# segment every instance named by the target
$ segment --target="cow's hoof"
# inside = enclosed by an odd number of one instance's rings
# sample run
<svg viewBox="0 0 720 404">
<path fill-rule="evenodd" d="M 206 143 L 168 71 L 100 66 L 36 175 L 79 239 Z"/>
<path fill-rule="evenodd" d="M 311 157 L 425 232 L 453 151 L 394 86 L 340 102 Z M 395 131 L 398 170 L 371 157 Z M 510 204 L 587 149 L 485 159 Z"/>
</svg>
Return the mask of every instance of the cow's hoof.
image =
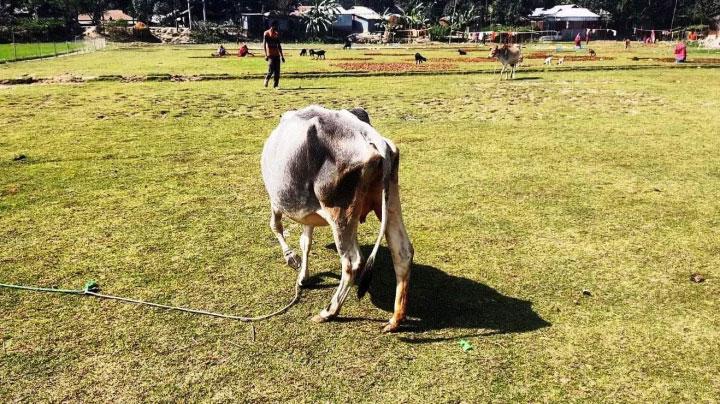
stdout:
<svg viewBox="0 0 720 404">
<path fill-rule="evenodd" d="M 296 270 L 298 270 L 299 269 L 301 265 L 301 261 L 297 254 L 293 251 L 289 250 L 290 251 L 285 252 L 284 257 L 287 264 L 287 265 Z"/>
<path fill-rule="evenodd" d="M 392 333 L 397 332 L 399 328 L 399 324 L 392 322 L 388 322 L 390 323 L 386 324 L 382 331 L 384 333 Z"/>
<path fill-rule="evenodd" d="M 322 323 L 326 322 L 330 320 L 330 318 L 324 317 L 318 314 L 312 317 L 311 320 L 312 321 L 316 323 Z"/>
</svg>

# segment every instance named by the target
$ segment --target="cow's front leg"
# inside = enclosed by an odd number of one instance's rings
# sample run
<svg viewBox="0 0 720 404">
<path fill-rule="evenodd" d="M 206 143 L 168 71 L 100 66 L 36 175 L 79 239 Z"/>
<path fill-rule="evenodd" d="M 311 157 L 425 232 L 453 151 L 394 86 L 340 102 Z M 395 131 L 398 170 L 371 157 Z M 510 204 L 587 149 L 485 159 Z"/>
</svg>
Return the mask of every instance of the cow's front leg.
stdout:
<svg viewBox="0 0 720 404">
<path fill-rule="evenodd" d="M 292 267 L 294 269 L 300 268 L 301 263 L 299 258 L 295 252 L 290 248 L 286 241 L 283 233 L 284 231 L 282 223 L 282 213 L 278 210 L 272 207 L 270 222 L 270 226 L 278 241 L 282 249 L 284 258 L 288 266 Z"/>
<path fill-rule="evenodd" d="M 300 238 L 300 245 L 302 253 L 302 261 L 299 274 L 298 273 L 297 283 L 299 286 L 303 286 L 303 283 L 307 280 L 309 276 L 308 265 L 309 254 L 312 244 L 312 238 L 313 234 L 314 226 L 308 225 L 303 225 L 303 232 Z"/>
<path fill-rule="evenodd" d="M 354 279 L 360 266 L 362 260 L 358 245 L 356 233 L 357 223 L 342 227 L 333 225 L 333 233 L 338 251 L 340 255 L 342 271 L 340 283 L 328 307 L 324 309 L 317 315 L 311 319 L 316 322 L 324 322 L 337 316 L 354 282 Z"/>
</svg>

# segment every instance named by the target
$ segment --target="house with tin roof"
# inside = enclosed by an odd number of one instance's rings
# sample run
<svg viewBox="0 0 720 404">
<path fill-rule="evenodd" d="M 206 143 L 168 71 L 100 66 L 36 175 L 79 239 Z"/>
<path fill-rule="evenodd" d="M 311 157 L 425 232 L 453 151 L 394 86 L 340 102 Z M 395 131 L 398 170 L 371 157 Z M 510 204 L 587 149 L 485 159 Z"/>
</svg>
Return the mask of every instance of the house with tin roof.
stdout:
<svg viewBox="0 0 720 404">
<path fill-rule="evenodd" d="M 570 40 L 580 33 L 584 36 L 588 29 L 597 29 L 601 28 L 601 16 L 586 8 L 578 6 L 574 4 L 565 4 L 552 7 L 547 9 L 543 8 L 537 8 L 528 16 L 534 29 L 541 31 L 557 31 L 563 40 Z"/>
</svg>

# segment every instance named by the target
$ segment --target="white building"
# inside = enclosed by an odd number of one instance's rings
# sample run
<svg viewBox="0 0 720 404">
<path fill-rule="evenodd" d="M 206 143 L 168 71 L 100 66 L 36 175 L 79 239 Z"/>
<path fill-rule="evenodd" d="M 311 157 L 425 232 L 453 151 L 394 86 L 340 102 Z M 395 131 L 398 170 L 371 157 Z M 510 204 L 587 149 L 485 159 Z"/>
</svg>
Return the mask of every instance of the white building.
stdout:
<svg viewBox="0 0 720 404">
<path fill-rule="evenodd" d="M 537 8 L 528 16 L 532 23 L 533 28 L 542 31 L 558 31 L 564 40 L 569 40 L 579 33 L 584 36 L 588 29 L 596 29 L 601 28 L 601 16 L 585 8 L 572 4 L 560 5 L 547 9 L 541 8 Z"/>
</svg>

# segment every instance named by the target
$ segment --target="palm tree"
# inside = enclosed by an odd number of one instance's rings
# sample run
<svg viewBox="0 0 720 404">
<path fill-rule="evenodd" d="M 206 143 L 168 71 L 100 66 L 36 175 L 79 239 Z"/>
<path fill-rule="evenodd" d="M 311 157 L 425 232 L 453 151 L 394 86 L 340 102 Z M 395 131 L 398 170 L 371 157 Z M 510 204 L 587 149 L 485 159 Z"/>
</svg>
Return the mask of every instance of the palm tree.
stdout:
<svg viewBox="0 0 720 404">
<path fill-rule="evenodd" d="M 314 0 L 314 3 L 310 5 L 310 9 L 301 16 L 306 26 L 306 31 L 310 37 L 315 39 L 320 37 L 320 35 L 328 31 L 334 20 L 337 13 L 337 7 L 332 0 Z"/>
</svg>

